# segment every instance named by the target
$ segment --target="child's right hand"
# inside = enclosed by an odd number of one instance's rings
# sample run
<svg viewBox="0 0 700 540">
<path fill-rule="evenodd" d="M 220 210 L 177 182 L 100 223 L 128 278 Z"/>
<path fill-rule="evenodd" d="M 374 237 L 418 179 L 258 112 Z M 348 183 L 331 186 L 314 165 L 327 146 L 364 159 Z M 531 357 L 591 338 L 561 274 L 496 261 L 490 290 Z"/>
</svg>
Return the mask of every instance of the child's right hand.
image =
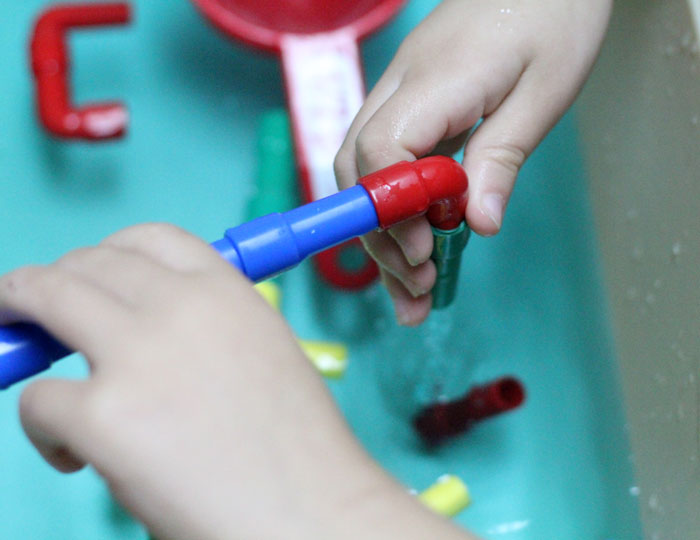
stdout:
<svg viewBox="0 0 700 540">
<path fill-rule="evenodd" d="M 20 411 L 26 433 L 49 464 L 68 473 L 90 463 L 105 479 L 116 497 L 161 540 L 260 538 L 276 539 L 427 538 L 465 539 L 455 528 L 423 509 L 375 466 L 351 435 L 317 374 L 295 343 L 287 326 L 241 275 L 204 242 L 172 226 L 150 225 L 126 229 L 97 246 L 73 252 L 51 265 L 21 269 L 0 278 L 0 325 L 21 320 L 37 322 L 69 347 L 86 355 L 91 373 L 86 380 L 43 379 L 30 384 L 22 393 Z"/>
<path fill-rule="evenodd" d="M 574 100 L 594 61 L 604 34 L 613 0 L 445 0 L 405 40 L 387 70 L 375 86 L 354 121 L 336 159 L 336 173 L 341 189 L 354 185 L 358 178 L 401 160 L 413 160 L 431 153 L 451 155 L 467 141 L 463 163 L 470 181 L 466 221 L 477 234 L 494 235 L 500 230 L 505 209 L 522 163 Z M 422 217 L 396 226 L 387 233 L 372 232 L 364 237 L 365 246 L 381 267 L 383 280 L 393 300 L 399 322 L 409 325 L 419 324 L 429 313 L 431 302 L 430 292 L 435 280 L 435 266 L 428 260 L 432 249 L 431 230 Z M 470 130 L 483 117 L 483 122 L 470 137 Z"/>
</svg>

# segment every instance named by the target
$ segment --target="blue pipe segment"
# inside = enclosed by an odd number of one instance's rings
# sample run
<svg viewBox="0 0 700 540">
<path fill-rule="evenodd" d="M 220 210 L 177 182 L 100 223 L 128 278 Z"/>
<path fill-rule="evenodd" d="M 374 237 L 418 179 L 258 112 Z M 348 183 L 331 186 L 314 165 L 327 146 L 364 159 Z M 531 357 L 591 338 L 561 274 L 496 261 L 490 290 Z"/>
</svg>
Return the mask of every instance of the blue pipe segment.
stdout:
<svg viewBox="0 0 700 540">
<path fill-rule="evenodd" d="M 266 215 L 226 231 L 224 237 L 212 243 L 213 247 L 229 262 L 253 281 L 259 281 L 294 267 L 306 258 L 340 243 L 378 228 L 379 222 L 374 205 L 366 190 L 359 185 L 286 212 Z M 12 385 L 49 368 L 53 362 L 68 355 L 72 352 L 38 326 L 24 322 L 0 327 L 0 391 Z"/>
<path fill-rule="evenodd" d="M 291 268 L 310 256 L 379 227 L 379 222 L 373 202 L 363 187 L 358 185 L 330 196 L 299 207 L 284 213 L 269 214 L 226 231 L 224 237 L 212 244 L 222 256 L 252 280 L 257 281 L 270 277 Z"/>
</svg>

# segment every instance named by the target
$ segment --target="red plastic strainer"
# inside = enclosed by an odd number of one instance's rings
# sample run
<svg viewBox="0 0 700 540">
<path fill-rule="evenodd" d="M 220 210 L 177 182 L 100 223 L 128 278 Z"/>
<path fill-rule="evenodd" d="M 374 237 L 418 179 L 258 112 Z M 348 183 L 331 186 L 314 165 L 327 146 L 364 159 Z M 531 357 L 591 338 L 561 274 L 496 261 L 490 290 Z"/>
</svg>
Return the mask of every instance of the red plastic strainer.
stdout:
<svg viewBox="0 0 700 540">
<path fill-rule="evenodd" d="M 364 88 L 358 42 L 385 23 L 401 8 L 404 0 L 192 0 L 215 26 L 229 36 L 255 47 L 278 54 L 281 58 L 304 197 L 309 202 L 337 192 L 333 170 L 333 159 L 343 140 L 350 124 L 364 99 Z M 358 288 L 369 284 L 378 274 L 376 266 L 367 255 L 362 267 L 354 270 L 345 268 L 340 260 L 347 243 L 319 254 L 316 259 L 319 272 L 328 282 L 343 288 Z"/>
</svg>

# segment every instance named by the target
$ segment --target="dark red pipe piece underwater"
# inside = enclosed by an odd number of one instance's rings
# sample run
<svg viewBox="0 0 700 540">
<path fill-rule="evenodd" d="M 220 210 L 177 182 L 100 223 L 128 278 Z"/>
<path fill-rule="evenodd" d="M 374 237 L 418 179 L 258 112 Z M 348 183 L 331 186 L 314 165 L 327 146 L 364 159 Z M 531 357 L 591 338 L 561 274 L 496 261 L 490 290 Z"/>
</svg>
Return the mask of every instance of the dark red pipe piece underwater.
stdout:
<svg viewBox="0 0 700 540">
<path fill-rule="evenodd" d="M 486 384 L 474 387 L 463 397 L 454 401 L 433 404 L 425 408 L 414 418 L 413 423 L 416 430 L 425 442 L 432 445 L 438 444 L 465 432 L 475 423 L 485 419 L 519 407 L 525 399 L 525 390 L 521 382 L 513 377 L 505 377 Z"/>
</svg>

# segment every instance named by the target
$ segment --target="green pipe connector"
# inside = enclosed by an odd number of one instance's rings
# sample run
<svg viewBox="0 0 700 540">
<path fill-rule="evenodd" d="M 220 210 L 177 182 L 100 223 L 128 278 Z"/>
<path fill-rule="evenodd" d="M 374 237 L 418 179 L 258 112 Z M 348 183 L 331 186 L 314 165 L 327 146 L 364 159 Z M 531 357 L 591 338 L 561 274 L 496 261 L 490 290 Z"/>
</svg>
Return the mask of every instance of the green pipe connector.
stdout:
<svg viewBox="0 0 700 540">
<path fill-rule="evenodd" d="M 248 221 L 261 216 L 276 212 L 282 212 L 295 207 L 298 203 L 294 154 L 289 118 L 287 112 L 282 109 L 273 109 L 263 114 L 257 133 L 257 170 L 254 189 L 247 206 L 246 217 Z"/>
<path fill-rule="evenodd" d="M 432 291 L 433 298 L 432 309 L 442 309 L 450 305 L 455 298 L 462 254 L 468 242 L 470 234 L 470 230 L 463 221 L 457 228 L 449 230 L 443 230 L 432 227 L 434 243 L 431 259 L 435 262 L 437 273 L 436 282 Z"/>
</svg>

